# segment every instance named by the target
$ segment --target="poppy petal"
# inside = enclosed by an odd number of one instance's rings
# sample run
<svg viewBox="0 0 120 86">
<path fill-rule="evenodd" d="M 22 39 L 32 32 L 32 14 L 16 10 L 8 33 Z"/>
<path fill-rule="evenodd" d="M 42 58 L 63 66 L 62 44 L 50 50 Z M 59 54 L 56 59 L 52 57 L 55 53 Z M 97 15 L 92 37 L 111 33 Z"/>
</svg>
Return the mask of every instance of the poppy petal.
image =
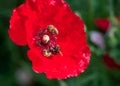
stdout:
<svg viewBox="0 0 120 86">
<path fill-rule="evenodd" d="M 24 16 L 20 15 L 23 14 L 19 12 L 21 11 L 18 11 L 24 9 L 24 4 L 22 5 L 18 8 L 14 9 L 12 15 L 10 22 L 10 27 L 8 31 L 9 35 L 9 37 L 10 37 L 12 41 L 18 45 L 19 45 L 23 46 L 27 44 L 26 38 L 26 34 L 25 25 L 24 26 L 25 21 Z"/>
</svg>

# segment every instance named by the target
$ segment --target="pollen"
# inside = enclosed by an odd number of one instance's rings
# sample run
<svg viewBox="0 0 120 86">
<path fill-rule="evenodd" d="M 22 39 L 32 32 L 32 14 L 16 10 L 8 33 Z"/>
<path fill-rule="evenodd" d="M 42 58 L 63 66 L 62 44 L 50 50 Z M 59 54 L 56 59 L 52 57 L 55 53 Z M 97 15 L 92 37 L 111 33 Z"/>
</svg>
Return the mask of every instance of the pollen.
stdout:
<svg viewBox="0 0 120 86">
<path fill-rule="evenodd" d="M 46 57 L 50 57 L 52 54 L 49 50 L 45 49 L 43 51 L 43 55 Z"/>
<path fill-rule="evenodd" d="M 47 28 L 50 33 L 54 34 L 58 34 L 58 31 L 56 27 L 52 25 L 48 25 L 48 27 Z"/>
</svg>

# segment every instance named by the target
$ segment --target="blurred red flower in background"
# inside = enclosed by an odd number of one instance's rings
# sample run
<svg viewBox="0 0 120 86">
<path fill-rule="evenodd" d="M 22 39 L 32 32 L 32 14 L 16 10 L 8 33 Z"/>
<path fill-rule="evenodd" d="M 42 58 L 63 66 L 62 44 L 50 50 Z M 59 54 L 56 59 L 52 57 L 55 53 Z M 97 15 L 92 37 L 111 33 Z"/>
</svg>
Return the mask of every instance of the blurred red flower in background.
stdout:
<svg viewBox="0 0 120 86">
<path fill-rule="evenodd" d="M 107 53 L 103 55 L 103 61 L 106 66 L 111 69 L 116 69 L 120 70 L 120 64 L 116 63 L 114 59 L 109 55 L 109 52 L 107 52 Z M 96 18 L 95 21 L 95 23 L 99 28 L 100 29 L 106 32 L 108 31 L 106 30 L 109 30 L 111 26 L 111 23 L 109 19 L 105 18 Z M 120 22 L 120 17 L 116 17 L 117 22 Z"/>
<path fill-rule="evenodd" d="M 109 54 L 105 54 L 103 57 L 104 64 L 109 68 L 112 69 L 116 69 L 120 70 L 120 64 L 116 63 L 114 60 Z"/>
<path fill-rule="evenodd" d="M 95 21 L 95 23 L 101 30 L 106 31 L 108 30 L 111 24 L 110 20 L 106 18 L 96 18 Z M 120 17 L 116 17 L 116 19 L 119 23 L 120 21 Z"/>
<path fill-rule="evenodd" d="M 26 2 L 17 8 L 14 9 L 12 15 L 10 22 L 10 28 L 8 32 L 11 40 L 18 45 L 28 45 L 30 49 L 27 54 L 32 63 L 33 70 L 37 73 L 45 73 L 48 78 L 51 79 L 55 78 L 62 79 L 69 77 L 77 76 L 80 73 L 84 71 L 87 67 L 89 63 L 90 57 L 90 51 L 88 46 L 86 42 L 86 34 L 84 31 L 84 24 L 82 20 L 71 11 L 67 3 L 62 0 L 26 0 Z"/>
</svg>

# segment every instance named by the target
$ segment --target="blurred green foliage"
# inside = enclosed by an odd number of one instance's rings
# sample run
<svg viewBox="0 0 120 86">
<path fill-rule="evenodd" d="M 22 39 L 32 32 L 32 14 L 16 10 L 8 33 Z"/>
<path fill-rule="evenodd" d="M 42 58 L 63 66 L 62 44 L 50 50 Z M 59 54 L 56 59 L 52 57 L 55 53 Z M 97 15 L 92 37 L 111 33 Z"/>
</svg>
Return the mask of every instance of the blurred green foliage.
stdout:
<svg viewBox="0 0 120 86">
<path fill-rule="evenodd" d="M 80 74 L 80 76 L 63 80 L 48 80 L 44 74 L 40 74 L 40 75 L 33 72 L 31 68 L 31 63 L 28 59 L 26 53 L 26 52 L 28 48 L 26 47 L 20 47 L 16 45 L 10 40 L 8 35 L 9 21 L 11 14 L 12 10 L 16 7 L 23 3 L 26 0 L 0 0 L 0 86 L 120 86 L 120 70 L 111 70 L 106 67 L 103 63 L 102 59 L 102 55 L 108 50 L 110 50 L 110 55 L 114 57 L 117 62 L 120 63 L 120 29 L 119 24 L 113 26 L 113 28 L 117 28 L 115 32 L 115 34 L 113 32 L 115 31 L 110 31 L 115 35 L 111 37 L 108 37 L 110 38 L 105 37 L 107 45 L 105 49 L 101 49 L 92 43 L 90 41 L 90 31 L 95 30 L 100 31 L 98 32 L 105 33 L 97 29 L 99 28 L 94 24 L 94 19 L 97 18 L 113 18 L 116 16 L 120 16 L 120 0 L 70 0 L 66 0 L 69 4 L 72 10 L 81 16 L 85 23 L 87 28 L 88 42 L 90 46 L 92 55 L 91 56 L 91 60 L 90 64 L 88 68 L 84 73 Z M 20 73 L 16 72 L 20 69 L 26 72 L 27 71 L 30 73 L 32 78 L 30 82 L 22 84 L 18 79 L 17 81 L 17 76 L 18 78 Z M 113 16 L 112 14 L 113 12 Z"/>
</svg>

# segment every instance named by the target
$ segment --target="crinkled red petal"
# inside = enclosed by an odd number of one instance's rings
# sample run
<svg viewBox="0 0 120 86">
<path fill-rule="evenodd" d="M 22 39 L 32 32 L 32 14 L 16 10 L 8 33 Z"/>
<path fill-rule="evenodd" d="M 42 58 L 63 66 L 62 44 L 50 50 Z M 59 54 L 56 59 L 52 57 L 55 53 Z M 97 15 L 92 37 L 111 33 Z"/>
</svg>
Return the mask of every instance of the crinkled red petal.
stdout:
<svg viewBox="0 0 120 86">
<path fill-rule="evenodd" d="M 78 50 L 75 51 L 77 52 L 73 51 L 75 53 L 73 54 L 71 50 L 65 49 L 63 51 L 63 56 L 57 55 L 53 56 L 55 57 L 48 58 L 44 57 L 40 52 L 39 49 L 35 48 L 28 51 L 28 56 L 29 58 L 32 62 L 33 70 L 37 73 L 45 73 L 48 78 L 51 79 L 56 78 L 61 79 L 65 79 L 69 77 L 73 77 L 76 76 L 85 70 L 89 63 L 89 59 L 90 55 L 89 48 L 87 47 L 85 47 L 81 50 L 76 51 Z M 70 51 L 69 53 L 67 52 Z"/>
<path fill-rule="evenodd" d="M 59 55 L 54 56 L 51 58 L 47 58 L 43 56 L 39 48 L 38 49 L 36 48 L 33 49 L 33 48 L 29 51 L 28 52 L 28 56 L 31 61 L 32 61 L 33 69 L 34 71 L 38 73 L 42 73 L 42 72 L 46 74 L 46 76 L 50 79 L 56 78 L 60 79 L 64 79 L 70 77 L 76 76 L 82 72 L 86 69 L 89 63 L 90 59 L 90 51 L 85 42 L 85 33 L 81 34 L 82 35 L 75 33 L 78 35 L 74 35 L 79 37 L 77 38 L 73 36 L 74 37 L 72 40 L 72 35 L 70 40 L 69 36 L 65 41 L 61 42 L 59 42 L 59 46 L 60 44 L 62 51 L 61 49 L 61 54 L 62 52 L 63 56 Z M 77 40 L 80 39 L 82 40 Z M 79 38 L 80 37 L 82 38 Z"/>
<path fill-rule="evenodd" d="M 26 37 L 25 23 L 25 16 L 21 15 L 23 11 L 20 9 L 24 9 L 24 4 L 22 5 L 18 8 L 14 9 L 12 15 L 10 22 L 10 27 L 8 31 L 10 39 L 15 43 L 18 45 L 19 45 L 23 46 L 27 44 Z"/>
</svg>

